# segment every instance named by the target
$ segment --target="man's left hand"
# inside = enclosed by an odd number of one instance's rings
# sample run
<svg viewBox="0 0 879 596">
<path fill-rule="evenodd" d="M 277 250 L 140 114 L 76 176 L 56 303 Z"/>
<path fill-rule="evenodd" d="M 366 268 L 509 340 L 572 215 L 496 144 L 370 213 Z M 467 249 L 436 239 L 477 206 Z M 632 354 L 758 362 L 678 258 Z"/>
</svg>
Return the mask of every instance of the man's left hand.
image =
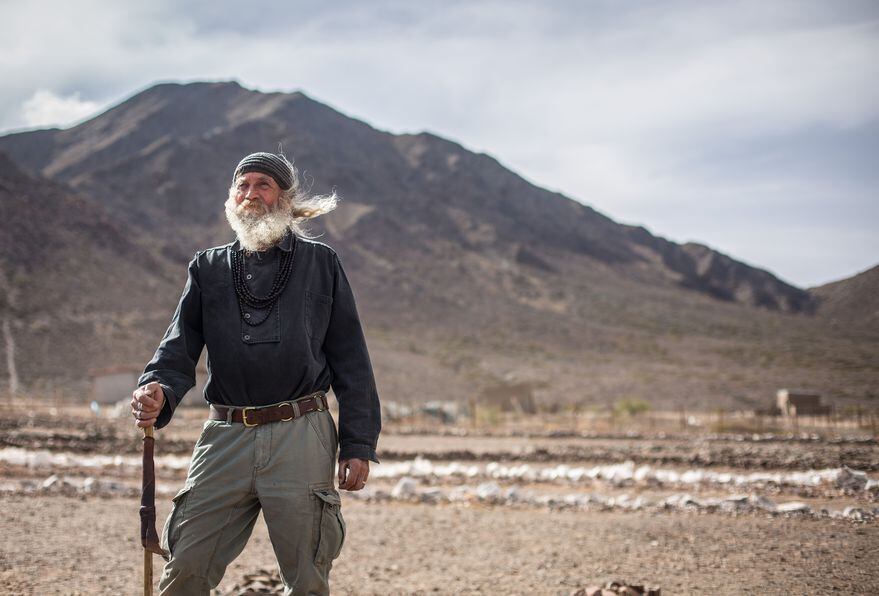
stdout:
<svg viewBox="0 0 879 596">
<path fill-rule="evenodd" d="M 355 491 L 360 490 L 365 486 L 369 472 L 369 461 L 364 459 L 352 458 L 353 459 L 340 460 L 338 472 L 339 488 L 350 491 Z"/>
</svg>

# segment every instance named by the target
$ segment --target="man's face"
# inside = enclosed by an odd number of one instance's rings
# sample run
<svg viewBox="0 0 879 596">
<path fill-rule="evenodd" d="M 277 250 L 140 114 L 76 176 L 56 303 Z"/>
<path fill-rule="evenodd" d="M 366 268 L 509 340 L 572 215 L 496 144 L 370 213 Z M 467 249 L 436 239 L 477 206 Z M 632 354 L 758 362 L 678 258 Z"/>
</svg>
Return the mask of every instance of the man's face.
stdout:
<svg viewBox="0 0 879 596">
<path fill-rule="evenodd" d="M 235 193 L 234 198 L 238 213 L 247 213 L 248 215 L 265 214 L 275 210 L 282 192 L 276 181 L 270 176 L 259 172 L 249 172 L 239 176 L 235 183 Z"/>
<path fill-rule="evenodd" d="M 229 195 L 225 203 L 225 212 L 227 220 L 241 242 L 243 247 L 248 250 L 262 250 L 277 243 L 287 231 L 291 223 L 291 199 L 286 198 L 275 180 L 270 176 L 257 172 L 249 172 L 238 177 L 230 188 Z"/>
</svg>

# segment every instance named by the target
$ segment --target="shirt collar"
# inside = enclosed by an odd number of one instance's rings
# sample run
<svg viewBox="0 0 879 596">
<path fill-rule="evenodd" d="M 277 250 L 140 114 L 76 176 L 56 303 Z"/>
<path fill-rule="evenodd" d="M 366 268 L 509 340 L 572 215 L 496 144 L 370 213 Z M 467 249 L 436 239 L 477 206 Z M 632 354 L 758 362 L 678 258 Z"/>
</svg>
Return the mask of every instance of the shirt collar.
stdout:
<svg viewBox="0 0 879 596">
<path fill-rule="evenodd" d="M 292 250 L 294 239 L 294 234 L 289 228 L 286 233 L 278 243 L 265 251 L 258 251 L 262 253 L 267 253 L 275 248 L 279 248 L 287 253 Z M 236 239 L 232 244 L 232 250 L 238 251 L 242 249 L 240 240 Z"/>
</svg>

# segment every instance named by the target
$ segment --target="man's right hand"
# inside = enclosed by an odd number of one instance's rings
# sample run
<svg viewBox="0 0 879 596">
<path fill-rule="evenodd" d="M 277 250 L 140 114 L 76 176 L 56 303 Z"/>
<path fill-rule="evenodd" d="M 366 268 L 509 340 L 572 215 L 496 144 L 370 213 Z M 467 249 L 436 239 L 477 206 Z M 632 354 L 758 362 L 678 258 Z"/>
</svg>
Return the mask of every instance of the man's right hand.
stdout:
<svg viewBox="0 0 879 596">
<path fill-rule="evenodd" d="M 136 420 L 135 424 L 139 427 L 148 427 L 154 425 L 164 403 L 165 399 L 164 393 L 160 385 L 156 382 L 151 382 L 146 385 L 138 388 L 133 393 L 133 397 L 131 401 L 132 413 Z"/>
</svg>

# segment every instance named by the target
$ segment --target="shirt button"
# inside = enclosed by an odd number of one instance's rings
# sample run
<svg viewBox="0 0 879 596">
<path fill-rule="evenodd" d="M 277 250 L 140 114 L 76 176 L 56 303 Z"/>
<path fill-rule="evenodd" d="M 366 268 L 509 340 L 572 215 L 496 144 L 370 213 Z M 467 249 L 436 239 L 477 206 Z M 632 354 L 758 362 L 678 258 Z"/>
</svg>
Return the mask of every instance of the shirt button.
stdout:
<svg viewBox="0 0 879 596">
<path fill-rule="evenodd" d="M 250 313 L 245 313 L 244 316 L 245 319 L 249 319 L 251 317 Z"/>
<path fill-rule="evenodd" d="M 248 280 L 252 279 L 252 274 L 247 274 L 246 277 L 247 281 Z"/>
<path fill-rule="evenodd" d="M 250 336 L 248 335 L 244 335 L 244 339 L 246 340 L 250 340 Z"/>
</svg>

